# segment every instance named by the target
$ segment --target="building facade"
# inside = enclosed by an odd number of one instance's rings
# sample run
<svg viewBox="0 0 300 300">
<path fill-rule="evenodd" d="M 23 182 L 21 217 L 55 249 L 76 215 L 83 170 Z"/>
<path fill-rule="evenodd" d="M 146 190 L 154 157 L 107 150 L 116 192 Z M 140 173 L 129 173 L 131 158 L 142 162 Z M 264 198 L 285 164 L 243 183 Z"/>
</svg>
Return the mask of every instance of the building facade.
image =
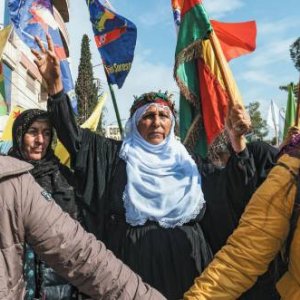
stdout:
<svg viewBox="0 0 300 300">
<path fill-rule="evenodd" d="M 113 124 L 106 126 L 105 131 L 105 137 L 110 138 L 116 140 L 120 140 L 122 139 L 119 127 L 117 124 Z"/>
<path fill-rule="evenodd" d="M 39 108 L 46 109 L 47 93 L 46 87 L 33 61 L 33 56 L 30 50 L 19 38 L 13 31 L 6 45 L 2 57 L 2 61 L 5 89 L 5 102 L 6 100 L 8 114 L 13 107 L 20 106 L 26 109 L 31 108 Z M 53 11 L 54 17 L 58 25 L 67 57 L 69 57 L 69 35 L 65 23 L 69 21 L 69 0 L 53 0 Z M 7 25 L 10 23 L 6 0 L 4 15 L 0 17 L 0 21 L 2 27 Z M 0 116 L 0 137 L 7 120 L 9 115 Z"/>
</svg>

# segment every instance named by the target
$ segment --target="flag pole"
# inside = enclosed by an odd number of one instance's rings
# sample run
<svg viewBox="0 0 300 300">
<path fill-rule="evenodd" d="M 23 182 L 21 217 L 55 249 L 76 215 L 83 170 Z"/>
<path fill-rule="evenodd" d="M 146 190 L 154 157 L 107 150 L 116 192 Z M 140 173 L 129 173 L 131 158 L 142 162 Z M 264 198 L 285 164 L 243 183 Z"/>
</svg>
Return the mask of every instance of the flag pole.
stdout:
<svg viewBox="0 0 300 300">
<path fill-rule="evenodd" d="M 113 105 L 115 112 L 118 125 L 121 137 L 122 139 L 123 135 L 123 129 L 120 116 L 118 107 L 114 91 L 112 84 L 109 83 L 108 76 L 106 69 L 104 64 L 102 64 L 104 69 L 104 71 L 107 81 L 109 87 L 110 93 L 112 99 Z"/>
<path fill-rule="evenodd" d="M 213 29 L 209 36 L 209 39 L 211 43 L 216 59 L 220 68 L 221 73 L 224 81 L 224 84 L 229 96 L 229 106 L 233 106 L 237 104 L 243 105 L 234 95 L 232 88 L 229 83 L 228 65 L 225 65 L 224 59 L 224 55 L 222 50 L 218 39 Z"/>
<path fill-rule="evenodd" d="M 120 116 L 117 104 L 115 94 L 112 86 L 109 82 L 108 84 L 109 88 L 113 104 L 117 120 L 118 125 L 120 132 L 122 138 L 123 136 L 123 130 Z"/>
<path fill-rule="evenodd" d="M 298 91 L 297 102 L 296 115 L 295 126 L 297 127 L 299 126 L 300 110 L 300 78 L 299 76 L 298 87 Z"/>
</svg>

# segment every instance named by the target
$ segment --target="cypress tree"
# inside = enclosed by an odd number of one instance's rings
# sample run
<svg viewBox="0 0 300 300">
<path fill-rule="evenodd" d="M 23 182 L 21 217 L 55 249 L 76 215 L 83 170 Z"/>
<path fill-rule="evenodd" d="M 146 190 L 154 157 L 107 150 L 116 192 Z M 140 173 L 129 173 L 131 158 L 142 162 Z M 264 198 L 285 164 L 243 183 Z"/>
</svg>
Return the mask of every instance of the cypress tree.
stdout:
<svg viewBox="0 0 300 300">
<path fill-rule="evenodd" d="M 77 95 L 78 99 L 78 116 L 77 120 L 80 125 L 86 121 L 92 112 L 95 107 L 97 103 L 100 90 L 100 85 L 96 84 L 93 72 L 93 67 L 91 61 L 90 41 L 87 35 L 85 33 L 82 38 L 81 47 L 81 54 L 80 63 L 78 69 L 78 77 L 75 86 L 75 91 Z M 98 127 L 102 125 L 100 123 Z"/>
</svg>

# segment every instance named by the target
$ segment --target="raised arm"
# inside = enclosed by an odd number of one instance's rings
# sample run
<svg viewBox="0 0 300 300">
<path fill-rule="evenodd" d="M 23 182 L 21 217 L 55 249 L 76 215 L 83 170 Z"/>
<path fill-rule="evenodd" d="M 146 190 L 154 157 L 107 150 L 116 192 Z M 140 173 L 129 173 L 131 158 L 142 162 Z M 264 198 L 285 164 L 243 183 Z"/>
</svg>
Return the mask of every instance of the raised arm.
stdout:
<svg viewBox="0 0 300 300">
<path fill-rule="evenodd" d="M 228 112 L 228 114 L 226 120 L 226 129 L 229 135 L 230 140 L 232 147 L 235 152 L 235 153 L 239 153 L 246 149 L 246 140 L 244 136 L 244 134 L 248 132 L 251 127 L 251 121 L 249 116 L 241 105 L 234 105 Z"/>
<path fill-rule="evenodd" d="M 67 279 L 81 291 L 95 299 L 166 299 L 161 295 L 148 285 L 142 282 L 141 278 L 139 277 L 109 251 L 102 242 L 96 240 L 94 236 L 85 232 L 78 222 L 74 221 L 68 214 L 64 213 L 61 209 L 42 188 L 38 186 L 30 175 L 25 174 L 21 176 L 22 192 L 23 197 L 21 205 L 22 209 L 22 215 L 26 236 L 29 243 L 40 256 L 44 260 L 60 274 Z"/>
<path fill-rule="evenodd" d="M 48 104 L 48 109 L 53 124 L 57 132 L 58 137 L 64 145 L 73 158 L 75 157 L 80 147 L 81 137 L 81 129 L 77 126 L 73 112 L 67 95 L 63 91 L 63 86 L 61 77 L 60 64 L 58 57 L 56 56 L 54 46 L 50 36 L 48 34 L 47 37 L 48 49 L 46 49 L 40 39 L 36 36 L 36 41 L 41 51 L 31 50 L 35 57 L 35 63 L 37 66 L 41 75 L 47 84 L 49 97 Z"/>
</svg>

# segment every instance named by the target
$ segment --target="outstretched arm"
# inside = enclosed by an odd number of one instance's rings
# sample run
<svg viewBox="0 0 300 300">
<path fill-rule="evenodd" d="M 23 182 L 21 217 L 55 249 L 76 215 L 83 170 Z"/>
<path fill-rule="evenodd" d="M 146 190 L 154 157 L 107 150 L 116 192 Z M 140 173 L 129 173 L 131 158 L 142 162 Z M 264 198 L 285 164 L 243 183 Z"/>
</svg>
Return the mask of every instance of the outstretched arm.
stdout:
<svg viewBox="0 0 300 300">
<path fill-rule="evenodd" d="M 28 242 L 40 256 L 44 260 L 60 274 L 67 279 L 81 291 L 95 299 L 153 299 L 161 300 L 165 299 L 161 294 L 142 281 L 142 279 L 131 270 L 126 265 L 116 258 L 112 252 L 106 249 L 105 245 L 91 234 L 86 233 L 78 222 L 74 220 L 57 205 L 45 191 L 35 183 L 32 175 L 24 174 L 17 180 L 22 186 L 22 201 L 21 205 L 23 222 Z"/>
<path fill-rule="evenodd" d="M 195 283 L 185 295 L 184 300 L 205 299 L 236 299 L 254 284 L 258 276 L 266 272 L 268 266 L 283 245 L 288 233 L 289 227 L 289 222 L 296 193 L 296 182 L 293 174 L 298 174 L 300 166 L 300 159 L 284 155 L 279 161 L 280 165 L 274 167 L 265 181 L 255 193 L 248 204 L 238 227 L 229 238 L 225 246 L 216 254 L 214 259 L 200 277 L 196 278 Z"/>
</svg>

